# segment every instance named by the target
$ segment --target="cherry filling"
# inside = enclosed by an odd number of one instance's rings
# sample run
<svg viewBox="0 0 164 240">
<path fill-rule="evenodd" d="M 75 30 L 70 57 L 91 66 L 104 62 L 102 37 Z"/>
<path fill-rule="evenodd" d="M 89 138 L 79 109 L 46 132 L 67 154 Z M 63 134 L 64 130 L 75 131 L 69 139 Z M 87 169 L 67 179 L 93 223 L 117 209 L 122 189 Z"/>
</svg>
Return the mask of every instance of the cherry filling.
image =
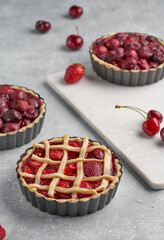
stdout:
<svg viewBox="0 0 164 240">
<path fill-rule="evenodd" d="M 94 161 L 83 162 L 83 169 L 84 177 L 80 184 L 79 188 L 84 188 L 89 190 L 98 188 L 101 184 L 102 180 L 96 181 L 85 181 L 85 177 L 95 177 L 103 175 L 104 163 L 103 161 L 104 157 L 104 151 L 98 148 L 92 151 L 87 152 L 85 158 L 87 159 L 92 158 L 96 160 Z M 34 154 L 41 158 L 45 158 L 45 150 L 40 148 L 35 148 L 31 154 L 22 164 L 21 171 L 29 174 L 36 175 L 39 169 L 44 163 L 32 159 L 32 155 Z M 55 161 L 61 161 L 64 155 L 64 151 L 59 149 L 50 149 L 49 155 L 50 159 L 54 161 L 54 164 L 49 164 L 43 169 L 42 174 L 50 174 L 57 173 L 61 164 L 55 164 Z M 79 153 L 71 151 L 68 151 L 68 160 L 66 164 L 64 169 L 63 174 L 67 176 L 74 176 L 76 179 L 77 173 L 77 163 L 69 163 L 69 159 L 75 159 L 79 157 Z M 74 180 L 68 180 L 60 179 L 56 187 L 65 188 L 71 188 L 74 184 Z M 72 194 L 63 193 L 55 191 L 52 198 L 57 199 L 72 199 Z M 115 176 L 116 174 L 115 156 L 112 152 L 112 158 L 110 171 L 109 175 Z M 49 186 L 51 183 L 53 178 L 45 178 L 46 176 L 40 178 L 40 186 Z M 23 177 L 27 184 L 35 184 L 35 177 Z M 90 197 L 93 195 L 89 194 L 77 193 L 77 199 L 85 198 Z M 74 141 L 68 144 L 75 147 L 82 147 L 82 142 Z M 48 189 L 44 190 L 37 190 L 38 193 L 40 193 L 49 199 L 50 197 L 48 194 Z M 88 148 L 94 145 L 89 141 Z M 63 143 L 51 143 L 51 145 L 58 145 Z M 112 181 L 109 181 L 109 186 Z"/>
<path fill-rule="evenodd" d="M 97 39 L 92 45 L 92 50 L 95 55 L 102 60 L 118 67 L 122 69 L 131 70 L 142 70 L 154 68 L 163 63 L 164 63 L 164 47 L 157 38 L 150 36 L 145 36 L 141 34 L 133 33 L 117 33 L 117 34 L 103 38 Z"/>
<path fill-rule="evenodd" d="M 40 110 L 39 110 L 42 103 L 41 102 L 39 98 L 29 93 L 27 93 L 19 89 L 14 89 L 7 85 L 3 85 L 1 86 L 0 87 L 0 123 L 1 121 L 0 128 L 0 133 L 6 133 L 19 130 L 21 128 L 31 123 L 39 116 Z M 3 120 L 3 125 L 2 123 Z"/>
</svg>

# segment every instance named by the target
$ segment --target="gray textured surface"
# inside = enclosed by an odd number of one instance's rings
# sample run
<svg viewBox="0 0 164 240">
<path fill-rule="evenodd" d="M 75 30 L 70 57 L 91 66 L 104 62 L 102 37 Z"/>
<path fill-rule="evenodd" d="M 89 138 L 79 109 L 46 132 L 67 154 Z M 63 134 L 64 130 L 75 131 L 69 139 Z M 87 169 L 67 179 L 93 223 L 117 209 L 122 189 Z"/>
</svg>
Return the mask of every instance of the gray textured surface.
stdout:
<svg viewBox="0 0 164 240">
<path fill-rule="evenodd" d="M 10 1 L 0 0 L 0 7 L 0 84 L 6 83 L 20 85 L 31 88 L 40 94 L 45 100 L 48 106 L 48 109 L 43 129 L 34 141 L 39 141 L 46 138 L 50 138 L 54 136 L 61 136 L 65 133 L 72 135 L 87 136 L 93 139 L 101 140 L 65 103 L 47 86 L 46 82 L 48 74 L 65 69 L 72 62 L 81 62 L 83 65 L 89 63 L 88 47 L 94 39 L 109 32 L 128 31 L 144 32 L 158 37 L 164 39 L 163 18 L 164 0 L 156 1 L 152 0 L 146 1 L 126 1 L 116 0 L 114 1 L 84 0 L 79 3 L 84 8 L 84 14 L 80 19 L 74 20 L 69 19 L 66 15 L 69 7 L 79 1 L 49 0 L 44 1 L 36 0 L 14 0 Z M 75 218 L 52 216 L 42 212 L 32 207 L 25 199 L 20 190 L 16 177 L 15 169 L 17 160 L 21 154 L 31 143 L 19 148 L 0 152 L 0 164 L 1 168 L 0 181 L 0 224 L 4 226 L 7 232 L 7 236 L 5 239 L 19 240 L 24 239 L 40 240 L 61 239 L 87 239 L 96 240 L 100 239 L 155 240 L 160 240 L 164 239 L 164 228 L 163 230 L 164 196 L 163 191 L 153 191 L 146 186 L 140 179 L 136 177 L 132 171 L 125 166 L 123 167 L 124 173 L 117 194 L 111 203 L 102 210 L 90 215 Z M 83 48 L 79 51 L 74 52 L 68 51 L 65 47 L 65 40 L 67 36 L 75 32 L 75 26 L 78 26 L 85 42 Z M 52 23 L 52 30 L 48 33 L 43 35 L 35 32 L 34 27 L 35 22 L 40 19 L 47 20 Z"/>
</svg>

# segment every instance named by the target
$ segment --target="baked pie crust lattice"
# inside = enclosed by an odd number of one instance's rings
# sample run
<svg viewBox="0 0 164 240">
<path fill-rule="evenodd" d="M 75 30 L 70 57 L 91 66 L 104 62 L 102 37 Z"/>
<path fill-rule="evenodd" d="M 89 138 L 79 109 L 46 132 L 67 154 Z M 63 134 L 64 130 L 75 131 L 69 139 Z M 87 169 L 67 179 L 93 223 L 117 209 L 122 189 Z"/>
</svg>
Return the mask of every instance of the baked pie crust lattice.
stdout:
<svg viewBox="0 0 164 240">
<path fill-rule="evenodd" d="M 18 174 L 18 178 L 21 180 L 21 184 L 26 187 L 30 192 L 34 192 L 37 196 L 41 197 L 45 197 L 46 199 L 51 201 L 55 200 L 62 203 L 67 201 L 71 203 L 74 203 L 80 200 L 83 201 L 88 201 L 88 198 L 98 198 L 102 193 L 104 194 L 115 187 L 115 184 L 119 182 L 121 174 L 121 165 L 116 157 L 115 160 L 115 166 L 116 172 L 114 176 L 111 173 L 112 156 L 112 152 L 105 146 L 97 142 L 93 142 L 86 137 L 82 138 L 76 137 L 68 137 L 70 136 L 65 134 L 63 138 L 54 138 L 50 140 L 45 140 L 40 143 L 34 143 L 32 148 L 28 149 L 19 162 L 17 170 Z M 91 161 L 97 161 L 103 163 L 103 174 L 99 176 L 85 176 L 84 171 L 83 164 Z M 34 160 L 42 164 L 34 175 L 23 171 L 22 168 L 23 162 L 29 157 Z M 77 167 L 77 176 L 69 176 L 64 174 L 64 170 L 67 164 L 72 164 L 75 163 Z M 95 150 L 95 149 L 99 149 L 103 150 L 104 154 L 103 159 L 91 158 L 85 158 L 86 154 Z M 50 150 L 55 150 L 53 149 L 63 150 L 63 158 L 59 161 L 50 159 Z M 81 181 L 88 182 L 96 182 L 101 181 L 101 184 L 95 189 L 89 189 L 80 187 Z M 54 173 L 47 174 L 43 174 L 44 170 L 48 164 L 53 165 L 59 165 L 58 171 Z M 54 199 L 54 192 L 65 194 L 71 194 L 71 199 Z M 72 187 L 66 188 L 58 186 L 60 180 L 72 181 L 73 183 Z M 33 155 L 34 149 L 45 149 L 45 157 L 40 157 L 34 154 Z M 68 151 L 79 153 L 79 157 L 74 159 L 68 159 Z M 49 186 L 40 184 L 41 179 L 50 179 L 51 181 Z M 81 147 L 75 147 L 68 144 L 75 141 L 81 142 Z M 30 178 L 35 179 L 35 182 L 28 184 L 24 178 Z M 48 197 L 46 197 L 40 193 L 40 190 L 47 190 Z M 85 194 L 85 197 L 78 199 L 78 194 Z M 90 146 L 88 145 L 90 142 Z"/>
</svg>

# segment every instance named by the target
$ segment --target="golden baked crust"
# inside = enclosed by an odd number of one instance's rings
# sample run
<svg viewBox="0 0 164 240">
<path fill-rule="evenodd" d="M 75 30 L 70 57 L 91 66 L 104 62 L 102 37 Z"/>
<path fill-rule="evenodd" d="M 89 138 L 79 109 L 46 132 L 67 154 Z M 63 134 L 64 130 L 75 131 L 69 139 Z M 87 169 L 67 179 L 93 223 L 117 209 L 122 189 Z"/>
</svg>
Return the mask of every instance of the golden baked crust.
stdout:
<svg viewBox="0 0 164 240">
<path fill-rule="evenodd" d="M 121 165 L 118 159 L 115 159 L 116 176 L 110 175 L 110 166 L 112 159 L 112 155 L 110 150 L 105 146 L 97 142 L 93 142 L 86 137 L 83 138 L 75 137 L 70 138 L 69 135 L 64 135 L 63 138 L 54 138 L 50 140 L 45 140 L 40 143 L 34 143 L 32 148 L 28 149 L 18 162 L 18 167 L 17 169 L 18 177 L 22 185 L 26 187 L 30 192 L 34 192 L 38 197 L 44 197 L 48 200 L 51 201 L 55 200 L 60 203 L 68 201 L 68 202 L 75 203 L 79 201 L 87 201 L 91 198 L 97 199 L 101 194 L 105 194 L 111 189 L 115 188 L 115 184 L 119 182 L 121 174 Z M 83 166 L 83 162 L 88 162 L 90 161 L 100 161 L 104 163 L 103 174 L 102 176 L 86 177 L 84 175 Z M 43 163 L 35 175 L 23 172 L 21 169 L 23 162 L 32 154 L 31 158 L 39 162 L 43 162 Z M 90 159 L 85 158 L 86 152 L 90 152 L 97 148 L 104 150 L 104 159 Z M 49 149 L 60 149 L 64 151 L 63 157 L 61 161 L 54 161 L 49 158 Z M 69 176 L 63 174 L 66 164 L 70 164 L 73 163 L 77 163 L 77 176 Z M 81 188 L 79 186 L 82 180 L 85 181 L 93 181 L 93 182 L 102 180 L 100 186 L 95 189 L 91 189 Z M 58 172 L 50 174 L 42 174 L 43 171 L 48 164 L 60 164 Z M 61 193 L 72 193 L 72 199 L 58 199 L 52 198 L 55 190 Z M 73 181 L 73 186 L 70 188 L 64 188 L 57 186 L 60 179 Z M 45 149 L 45 158 L 38 157 L 32 153 L 35 148 L 40 148 Z M 68 160 L 67 157 L 68 151 L 79 152 L 79 158 Z M 41 185 L 39 184 L 41 178 L 48 178 L 52 180 L 49 186 Z M 69 145 L 69 141 L 77 141 L 82 142 L 82 147 L 73 147 Z M 88 194 L 94 194 L 90 197 L 77 199 L 77 193 Z M 27 184 L 23 177 L 35 178 L 35 183 L 31 184 Z M 51 197 L 46 197 L 36 190 L 48 190 L 48 195 Z M 89 141 L 94 145 L 88 148 L 88 143 Z M 53 142 L 56 143 L 61 143 L 63 144 L 51 145 L 49 144 Z"/>
<path fill-rule="evenodd" d="M 94 54 L 93 55 L 92 47 L 92 45 L 89 50 L 90 54 L 91 58 L 92 56 L 93 61 L 97 62 L 101 65 L 105 66 L 106 68 L 110 68 L 116 71 L 129 72 L 137 73 L 143 71 L 141 72 L 156 71 L 158 69 L 160 69 L 164 67 L 164 63 L 163 63 L 159 65 L 155 68 L 148 69 L 144 70 L 125 70 L 115 66 L 100 59 Z M 107 37 L 112 36 L 116 34 L 116 33 L 113 32 L 109 34 L 101 37 L 102 39 L 109 38 Z M 161 40 L 161 39 L 154 37 L 155 38 L 164 46 L 164 41 Z M 141 33 L 136 33 L 144 36 L 149 36 L 149 35 Z"/>
<path fill-rule="evenodd" d="M 33 90 L 27 89 L 27 88 L 14 85 L 10 85 L 10 87 L 15 89 L 19 89 L 27 93 L 31 93 L 29 94 L 33 95 L 39 99 L 41 104 L 40 109 L 39 108 L 40 113 L 38 117 L 30 124 L 26 125 L 28 126 L 23 127 L 16 131 L 5 133 L 0 133 L 0 137 L 3 137 L 7 135 L 13 135 L 17 133 L 18 132 L 23 132 L 28 128 L 32 128 L 34 125 L 35 124 L 39 122 L 41 118 L 43 118 L 46 111 L 46 105 L 43 99 L 44 98 L 41 98 L 39 94 L 35 93 Z"/>
</svg>

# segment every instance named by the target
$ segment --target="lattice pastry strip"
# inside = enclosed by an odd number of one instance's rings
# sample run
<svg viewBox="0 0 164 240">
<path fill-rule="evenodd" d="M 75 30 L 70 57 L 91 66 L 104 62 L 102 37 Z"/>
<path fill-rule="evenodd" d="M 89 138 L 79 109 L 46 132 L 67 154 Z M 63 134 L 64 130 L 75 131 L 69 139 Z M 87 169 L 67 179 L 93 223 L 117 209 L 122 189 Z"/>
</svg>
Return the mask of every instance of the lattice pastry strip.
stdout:
<svg viewBox="0 0 164 240">
<path fill-rule="evenodd" d="M 84 137 L 83 140 L 79 138 L 78 139 L 81 143 L 82 141 L 82 147 L 73 147 L 69 145 L 69 141 L 74 141 L 78 138 L 69 138 L 69 135 L 64 135 L 62 144 L 60 144 L 62 139 L 60 138 L 54 139 L 49 141 L 46 140 L 39 144 L 35 143 L 32 147 L 37 148 L 45 149 L 45 156 L 44 158 L 36 156 L 37 155 L 32 154 L 32 159 L 43 163 L 36 174 L 36 175 L 31 174 L 23 172 L 20 172 L 20 176 L 25 177 L 35 178 L 35 184 L 28 184 L 28 188 L 34 191 L 38 189 L 41 190 L 48 190 L 48 196 L 53 197 L 55 191 L 62 193 L 71 193 L 73 199 L 77 198 L 77 193 L 92 194 L 97 194 L 98 191 L 101 191 L 107 188 L 109 184 L 109 181 L 114 181 L 116 177 L 109 175 L 110 171 L 110 167 L 112 156 L 111 151 L 104 146 L 96 142 L 93 142 L 93 146 L 88 147 L 88 143 L 89 141 L 87 137 Z M 103 175 L 99 176 L 89 177 L 84 177 L 84 173 L 83 164 L 84 162 L 88 162 L 91 161 L 95 161 L 104 162 Z M 86 159 L 85 156 L 86 152 L 90 152 L 98 148 L 104 150 L 104 159 L 94 159 L 96 158 Z M 61 161 L 54 161 L 50 159 L 49 154 L 50 149 L 60 149 L 64 151 L 63 157 Z M 70 176 L 64 175 L 65 165 L 75 163 L 77 164 L 77 176 Z M 80 185 L 82 181 L 88 181 L 92 182 L 101 181 L 100 186 L 95 189 L 91 189 L 81 188 Z M 56 164 L 60 164 L 58 171 L 54 173 L 50 174 L 44 174 L 42 173 L 48 164 L 54 165 Z M 74 181 L 73 186 L 69 188 L 64 188 L 57 186 L 60 179 L 62 179 L 70 181 Z M 79 158 L 73 159 L 68 160 L 68 151 L 79 152 Z M 40 185 L 41 178 L 46 178 L 52 180 L 49 186 Z M 57 145 L 50 145 L 50 143 L 57 143 Z"/>
</svg>

